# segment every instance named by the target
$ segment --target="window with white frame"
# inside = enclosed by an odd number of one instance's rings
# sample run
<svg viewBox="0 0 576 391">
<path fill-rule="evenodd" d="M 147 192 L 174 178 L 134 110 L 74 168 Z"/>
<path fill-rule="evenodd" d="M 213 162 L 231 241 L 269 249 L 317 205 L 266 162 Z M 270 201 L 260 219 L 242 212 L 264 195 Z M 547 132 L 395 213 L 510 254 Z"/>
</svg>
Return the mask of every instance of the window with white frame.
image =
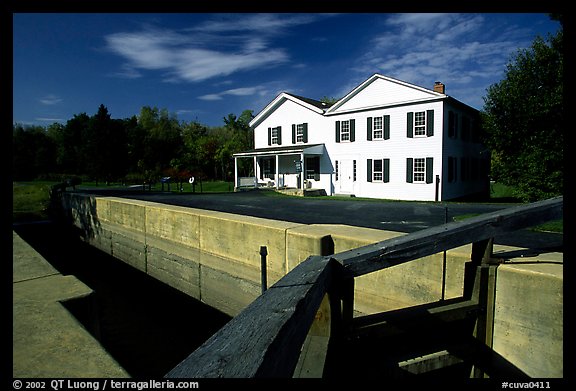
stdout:
<svg viewBox="0 0 576 391">
<path fill-rule="evenodd" d="M 278 145 L 279 143 L 279 128 L 277 127 L 271 129 L 271 144 L 274 145 Z"/>
<path fill-rule="evenodd" d="M 415 158 L 414 161 L 413 175 L 413 179 L 415 183 L 424 183 L 426 178 L 426 163 L 425 158 Z"/>
<path fill-rule="evenodd" d="M 348 120 L 344 120 L 346 121 L 341 121 L 340 134 L 340 141 L 350 141 L 350 121 Z"/>
<path fill-rule="evenodd" d="M 348 119 L 350 120 L 335 121 L 335 143 L 346 142 L 355 142 L 355 119 Z"/>
<path fill-rule="evenodd" d="M 373 117 L 373 139 L 383 139 L 383 117 Z"/>
<path fill-rule="evenodd" d="M 296 127 L 296 142 L 300 143 L 304 142 L 304 124 L 297 124 Z"/>
<path fill-rule="evenodd" d="M 375 159 L 374 161 L 373 159 L 373 182 L 382 182 L 383 180 L 383 160 L 379 159 Z"/>
<path fill-rule="evenodd" d="M 417 136 L 426 136 L 426 114 L 425 110 L 420 112 L 415 112 L 414 115 L 414 135 Z"/>
<path fill-rule="evenodd" d="M 383 159 L 367 159 L 367 182 L 375 182 L 388 183 L 390 180 L 390 158 L 385 158 Z"/>
</svg>

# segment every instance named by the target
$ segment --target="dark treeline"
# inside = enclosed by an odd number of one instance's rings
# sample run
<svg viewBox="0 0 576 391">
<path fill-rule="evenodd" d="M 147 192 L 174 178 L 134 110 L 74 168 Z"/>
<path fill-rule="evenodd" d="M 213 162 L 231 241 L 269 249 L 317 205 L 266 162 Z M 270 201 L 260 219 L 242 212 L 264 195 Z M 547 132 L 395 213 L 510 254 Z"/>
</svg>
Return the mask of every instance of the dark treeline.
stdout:
<svg viewBox="0 0 576 391">
<path fill-rule="evenodd" d="M 232 113 L 223 119 L 224 125 L 220 127 L 209 127 L 196 122 L 181 122 L 166 110 L 144 106 L 138 116 L 122 119 L 113 119 L 104 105 L 100 105 L 96 114 L 89 116 L 85 113 L 77 114 L 63 125 L 56 122 L 48 127 L 13 124 L 13 180 L 32 180 L 36 179 L 59 180 L 73 176 L 98 183 L 120 182 L 125 183 L 153 183 L 168 175 L 175 181 L 187 181 L 190 176 L 203 180 L 232 180 L 234 173 L 234 162 L 231 154 L 253 148 L 253 132 L 248 125 L 254 114 L 251 110 L 246 110 L 238 117 Z M 245 175 L 250 175 L 251 166 L 240 166 L 239 171 Z"/>
</svg>

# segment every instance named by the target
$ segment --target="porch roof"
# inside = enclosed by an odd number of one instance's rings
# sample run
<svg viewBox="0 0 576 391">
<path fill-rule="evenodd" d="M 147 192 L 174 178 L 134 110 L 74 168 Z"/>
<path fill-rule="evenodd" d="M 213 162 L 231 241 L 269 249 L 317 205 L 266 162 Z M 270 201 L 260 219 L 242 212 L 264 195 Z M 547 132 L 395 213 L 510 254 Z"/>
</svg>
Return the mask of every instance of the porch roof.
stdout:
<svg viewBox="0 0 576 391">
<path fill-rule="evenodd" d="M 266 148 L 260 148 L 237 153 L 232 155 L 235 157 L 252 157 L 256 156 L 277 155 L 300 154 L 302 153 L 306 155 L 322 155 L 324 152 L 324 144 L 298 144 L 300 145 L 281 146 Z"/>
</svg>

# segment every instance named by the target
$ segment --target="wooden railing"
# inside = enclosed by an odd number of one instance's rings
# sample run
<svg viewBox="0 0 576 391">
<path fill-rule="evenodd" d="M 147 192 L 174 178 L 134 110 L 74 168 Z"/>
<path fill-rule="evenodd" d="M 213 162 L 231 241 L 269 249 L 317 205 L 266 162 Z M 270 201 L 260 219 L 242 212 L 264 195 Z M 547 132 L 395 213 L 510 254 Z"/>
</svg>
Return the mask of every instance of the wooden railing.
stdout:
<svg viewBox="0 0 576 391">
<path fill-rule="evenodd" d="M 563 196 L 547 200 L 509 208 L 475 217 L 459 222 L 453 222 L 329 256 L 311 256 L 287 274 L 167 374 L 168 378 L 212 378 L 293 377 L 297 365 L 301 365 L 301 350 L 313 322 L 318 319 L 319 309 L 327 296 L 330 304 L 328 312 L 323 315 L 330 319 L 330 339 L 342 338 L 349 332 L 353 314 L 354 278 L 369 273 L 421 258 L 473 242 L 471 260 L 472 266 L 479 268 L 484 263 L 490 263 L 492 238 L 501 234 L 541 224 L 548 221 L 563 218 Z M 471 285 L 465 281 L 465 295 L 472 295 Z M 476 291 L 483 290 L 475 284 Z"/>
</svg>

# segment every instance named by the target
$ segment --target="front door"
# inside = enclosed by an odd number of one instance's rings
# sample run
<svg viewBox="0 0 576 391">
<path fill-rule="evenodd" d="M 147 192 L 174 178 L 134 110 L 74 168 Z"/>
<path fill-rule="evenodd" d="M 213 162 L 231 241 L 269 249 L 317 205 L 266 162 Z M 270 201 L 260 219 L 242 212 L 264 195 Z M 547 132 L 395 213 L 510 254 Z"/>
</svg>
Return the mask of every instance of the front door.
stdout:
<svg viewBox="0 0 576 391">
<path fill-rule="evenodd" d="M 353 160 L 341 160 L 340 163 L 340 173 L 339 177 L 340 187 L 339 193 L 350 194 L 354 192 L 353 186 L 354 183 L 353 178 L 354 173 L 353 171 L 354 167 L 353 166 Z"/>
</svg>

